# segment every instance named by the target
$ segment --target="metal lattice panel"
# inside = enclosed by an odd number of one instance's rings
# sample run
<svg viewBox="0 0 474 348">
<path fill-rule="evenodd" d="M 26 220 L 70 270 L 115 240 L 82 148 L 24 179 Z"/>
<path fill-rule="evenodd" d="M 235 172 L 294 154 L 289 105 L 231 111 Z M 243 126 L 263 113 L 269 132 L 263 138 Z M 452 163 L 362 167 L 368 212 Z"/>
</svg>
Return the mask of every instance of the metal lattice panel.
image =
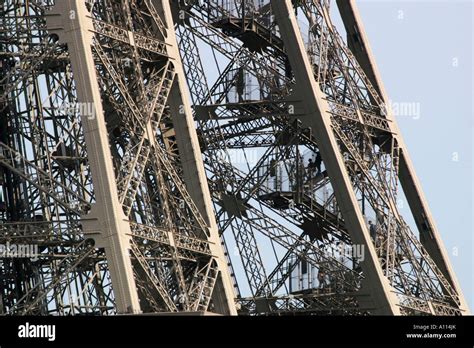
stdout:
<svg viewBox="0 0 474 348">
<path fill-rule="evenodd" d="M 387 104 L 353 1 L 336 1 L 348 39 L 343 38 L 332 23 L 330 7 L 336 2 L 317 0 L 213 0 L 207 1 L 119 0 L 42 1 L 0 0 L 0 244 L 37 246 L 36 258 L 0 258 L 0 314 L 83 314 L 207 312 L 252 315 L 320 314 L 325 315 L 398 314 L 465 315 L 468 310 L 417 182 L 405 146 Z M 402 189 L 409 200 L 416 226 L 408 226 L 396 202 Z"/>
</svg>

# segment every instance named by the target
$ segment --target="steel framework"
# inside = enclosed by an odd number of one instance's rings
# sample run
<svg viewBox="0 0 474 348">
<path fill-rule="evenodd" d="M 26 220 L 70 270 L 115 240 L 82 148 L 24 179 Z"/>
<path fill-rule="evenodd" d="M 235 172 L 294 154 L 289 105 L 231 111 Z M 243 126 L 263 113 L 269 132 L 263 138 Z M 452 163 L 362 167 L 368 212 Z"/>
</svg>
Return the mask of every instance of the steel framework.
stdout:
<svg viewBox="0 0 474 348">
<path fill-rule="evenodd" d="M 36 258 L 0 256 L 0 314 L 103 315 L 118 313 L 142 313 L 169 314 L 181 312 L 256 315 L 308 314 L 325 315 L 465 315 L 468 309 L 420 187 L 404 143 L 391 112 L 354 0 L 206 0 L 0 0 L 0 245 L 37 247 Z M 408 226 L 397 204 L 403 194 L 416 224 Z M 332 23 L 335 5 L 344 25 L 345 39 Z"/>
</svg>

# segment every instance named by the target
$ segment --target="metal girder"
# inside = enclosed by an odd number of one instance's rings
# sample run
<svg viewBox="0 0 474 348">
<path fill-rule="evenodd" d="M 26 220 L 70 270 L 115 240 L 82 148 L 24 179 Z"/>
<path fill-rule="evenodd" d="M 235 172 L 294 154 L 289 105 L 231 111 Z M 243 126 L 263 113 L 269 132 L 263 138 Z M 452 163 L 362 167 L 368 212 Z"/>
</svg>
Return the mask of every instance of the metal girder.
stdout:
<svg viewBox="0 0 474 348">
<path fill-rule="evenodd" d="M 402 186 L 416 223 L 420 232 L 420 241 L 440 270 L 456 290 L 461 304 L 460 308 L 468 314 L 468 307 L 452 268 L 441 240 L 433 218 L 421 188 L 420 183 L 416 175 L 402 136 L 398 129 L 390 110 L 387 110 L 386 118 L 390 123 L 390 127 L 391 131 L 396 133 L 397 142 L 400 149 L 400 182 Z M 338 0 L 337 2 L 348 36 L 348 43 L 350 48 L 361 67 L 376 90 L 385 105 L 389 105 L 387 96 L 375 61 L 370 46 L 367 36 L 356 5 L 354 0 L 346 1 L 342 1 Z M 359 39 L 356 44 L 353 39 L 356 33 Z"/>
<path fill-rule="evenodd" d="M 458 292 L 450 283 L 400 215 L 396 203 L 402 152 L 398 140 L 399 133 L 374 85 L 370 72 L 366 73 L 357 60 L 357 52 L 352 52 L 351 41 L 348 47 L 336 31 L 329 14 L 329 1 L 303 1 L 294 3 L 293 11 L 306 21 L 308 29 L 306 46 L 300 46 L 301 55 L 309 60 L 309 68 L 298 76 L 288 48 L 297 40 L 285 40 L 284 35 L 299 35 L 299 26 L 284 30 L 273 19 L 276 7 L 265 1 L 248 11 L 240 12 L 235 1 L 211 2 L 197 3 L 178 9 L 185 14 L 177 21 L 185 39 L 181 42 L 181 51 L 188 74 L 193 99 L 206 166 L 215 201 L 219 203 L 222 194 L 235 197 L 240 214 L 227 216 L 224 209 L 217 214 L 223 236 L 236 218 L 252 225 L 252 230 L 265 236 L 267 229 L 255 222 L 254 211 L 260 211 L 264 222 L 291 223 L 297 230 L 316 221 L 332 222 L 331 229 L 323 229 L 323 246 L 333 245 L 335 241 L 325 240 L 324 234 L 355 247 L 362 245 L 354 236 L 354 227 L 347 223 L 348 209 L 359 211 L 355 224 L 366 234 L 365 214 L 375 215 L 378 231 L 376 241 L 366 235 L 363 247 L 370 248 L 370 262 L 377 271 L 375 282 L 383 283 L 382 297 L 390 298 L 388 311 L 398 313 L 398 307 L 410 297 L 417 296 L 427 299 L 424 305 L 433 315 L 435 306 L 446 306 L 453 313 L 460 313 Z M 326 170 L 315 184 L 305 182 L 301 192 L 274 192 L 282 189 L 269 185 L 268 163 L 281 160 L 275 155 L 278 147 L 298 149 L 288 152 L 293 157 L 302 146 L 308 152 L 317 152 L 328 144 L 315 124 L 304 120 L 308 109 L 307 94 L 312 88 L 299 80 L 313 79 L 322 96 L 329 135 L 336 142 L 331 144 L 336 156 L 342 156 L 339 166 L 352 202 L 341 205 L 340 182 L 330 171 L 327 156 L 321 151 Z M 295 251 L 289 244 L 271 273 L 271 279 L 277 278 L 276 289 L 291 282 L 301 263 L 289 261 L 293 255 L 304 258 L 306 250 Z M 199 55 L 198 45 L 206 46 L 223 60 L 216 59 L 218 77 L 212 82 L 203 70 Z M 374 294 L 359 291 L 360 308 L 370 308 L 369 312 L 383 311 L 380 304 L 374 304 Z M 262 32 L 260 26 L 277 38 L 273 44 L 249 45 L 248 36 L 258 40 Z M 257 153 L 258 160 L 242 171 L 239 162 L 232 164 L 232 156 L 240 151 L 245 163 L 248 155 Z M 297 139 L 282 143 L 277 139 L 281 132 L 293 132 Z M 232 176 L 234 182 L 243 184 L 231 189 L 220 178 Z M 403 314 L 426 313 L 405 307 Z M 364 288 L 375 281 L 364 278 Z M 273 81 L 279 81 L 283 84 L 277 90 Z M 272 235 L 269 239 L 272 246 L 276 239 Z M 362 274 L 370 273 L 365 264 Z M 270 56 L 274 65 L 266 63 Z M 261 93 L 248 92 L 253 88 Z M 272 90 L 268 95 L 262 90 Z"/>
<path fill-rule="evenodd" d="M 223 314 L 235 314 L 234 295 L 215 222 L 187 96 L 169 5 L 167 1 L 134 1 L 104 0 L 99 2 L 75 1 L 31 3 L 6 1 L 2 6 L 2 32 L 12 35 L 0 49 L 3 70 L 0 75 L 2 118 L 13 136 L 2 131 L 1 172 L 0 189 L 8 194 L 6 222 L 1 224 L 1 240 L 12 243 L 29 242 L 40 247 L 39 263 L 1 259 L 0 270 L 11 273 L 14 268 L 30 269 L 35 273 L 22 275 L 10 288 L 1 290 L 2 309 L 14 314 L 25 306 L 39 313 L 64 313 L 68 305 L 72 312 L 92 311 L 96 314 L 123 313 L 138 313 L 142 311 L 213 311 Z M 76 244 L 93 237 L 96 246 L 78 262 L 68 261 L 68 267 L 57 267 L 56 259 L 66 262 L 68 253 L 73 257 Z M 72 307 L 75 294 L 84 297 L 86 291 L 90 303 Z M 33 97 L 28 89 L 39 95 L 46 94 L 47 105 L 34 105 L 35 101 L 46 99 Z M 29 38 L 29 47 L 18 49 L 15 44 Z M 42 215 L 27 216 L 32 209 L 42 211 Z M 176 136 L 170 136 L 170 126 L 180 131 Z M 31 21 L 22 20 L 22 13 L 28 16 L 34 12 Z M 18 63 L 5 65 L 10 59 L 18 59 Z M 80 288 L 83 281 L 94 288 Z M 18 209 L 23 198 L 27 204 Z M 93 267 L 101 264 L 99 274 Z M 91 276 L 85 280 L 81 272 Z M 100 299 L 100 305 L 90 302 Z M 5 177 L 9 186 L 3 186 Z"/>
<path fill-rule="evenodd" d="M 458 315 L 467 313 L 467 306 L 457 284 L 413 170 L 397 125 L 386 105 L 386 98 L 354 1 L 337 1 L 348 36 L 344 41 L 331 21 L 330 0 L 235 0 L 195 2 L 148 0 L 45 1 L 40 2 L 4 0 L 0 10 L 0 123 L 0 199 L 0 243 L 34 244 L 40 249 L 39 260 L 0 258 L 0 313 L 57 314 L 170 313 L 210 311 L 223 314 L 236 314 L 234 296 L 241 314 L 260 315 L 313 314 L 317 315 L 414 314 Z M 421 238 L 407 225 L 396 204 L 400 183 L 405 192 Z M 369 216 L 376 221 L 375 233 L 365 224 Z M 240 259 L 243 269 L 237 271 L 234 259 Z"/>
</svg>

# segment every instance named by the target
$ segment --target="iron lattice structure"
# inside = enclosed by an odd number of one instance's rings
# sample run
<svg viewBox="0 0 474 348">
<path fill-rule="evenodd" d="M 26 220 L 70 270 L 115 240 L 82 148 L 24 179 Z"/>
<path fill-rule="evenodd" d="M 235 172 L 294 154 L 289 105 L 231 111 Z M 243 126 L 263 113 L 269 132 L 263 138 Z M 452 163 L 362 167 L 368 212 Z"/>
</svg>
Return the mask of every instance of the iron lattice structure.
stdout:
<svg viewBox="0 0 474 348">
<path fill-rule="evenodd" d="M 35 258 L 1 257 L 0 262 L 0 314 L 99 315 L 123 313 L 213 312 L 223 314 L 285 314 L 354 315 L 377 314 L 431 315 L 461 315 L 469 312 L 415 175 L 407 151 L 390 110 L 354 1 L 302 0 L 212 0 L 208 1 L 148 0 L 0 0 L 0 245 L 37 245 L 39 254 Z M 397 203 L 405 196 L 415 224 L 408 226 Z M 345 39 L 332 24 L 335 6 L 345 26 Z"/>
</svg>

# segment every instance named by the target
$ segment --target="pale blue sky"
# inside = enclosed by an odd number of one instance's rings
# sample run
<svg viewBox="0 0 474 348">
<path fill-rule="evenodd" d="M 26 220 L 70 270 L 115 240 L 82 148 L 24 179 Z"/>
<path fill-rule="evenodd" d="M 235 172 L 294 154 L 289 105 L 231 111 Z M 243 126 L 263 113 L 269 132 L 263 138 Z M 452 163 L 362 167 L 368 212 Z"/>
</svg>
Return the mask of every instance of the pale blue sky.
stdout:
<svg viewBox="0 0 474 348">
<path fill-rule="evenodd" d="M 394 102 L 414 102 L 420 105 L 420 117 L 398 116 L 398 122 L 410 152 L 417 173 L 461 286 L 472 310 L 474 306 L 474 286 L 473 282 L 474 266 L 473 209 L 473 116 L 474 112 L 473 95 L 473 53 L 474 49 L 473 34 L 474 2 L 469 0 L 463 1 L 422 1 L 358 0 L 357 3 L 382 77 L 390 98 Z"/>
</svg>

